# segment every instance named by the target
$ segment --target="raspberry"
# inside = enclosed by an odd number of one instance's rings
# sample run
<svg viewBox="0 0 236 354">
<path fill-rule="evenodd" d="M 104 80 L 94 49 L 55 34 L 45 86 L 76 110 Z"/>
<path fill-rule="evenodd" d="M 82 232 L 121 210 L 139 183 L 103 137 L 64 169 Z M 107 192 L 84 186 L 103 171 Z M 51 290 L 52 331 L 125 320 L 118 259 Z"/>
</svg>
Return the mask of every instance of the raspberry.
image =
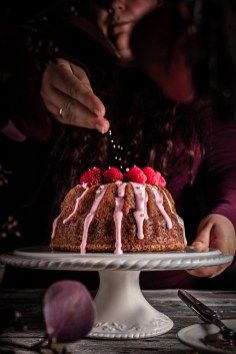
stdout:
<svg viewBox="0 0 236 354">
<path fill-rule="evenodd" d="M 160 172 L 156 171 L 157 180 L 157 184 L 156 185 L 161 187 L 165 187 L 166 186 L 166 182 L 164 178 L 161 174 Z"/>
<path fill-rule="evenodd" d="M 144 166 L 143 171 L 145 174 L 147 178 L 146 184 L 147 183 L 153 185 L 158 185 L 159 179 L 159 177 L 154 169 L 150 167 L 145 167 Z"/>
<path fill-rule="evenodd" d="M 159 186 L 164 187 L 166 186 L 166 182 L 163 176 L 161 176 L 159 182 Z"/>
<path fill-rule="evenodd" d="M 101 184 L 101 180 L 102 174 L 100 169 L 96 167 L 94 167 L 84 172 L 80 178 L 80 179 L 79 183 L 81 184 L 86 183 L 90 188 L 92 185 L 96 185 Z"/>
<path fill-rule="evenodd" d="M 156 171 L 150 167 L 145 167 L 144 166 L 143 171 L 147 177 L 147 182 L 145 182 L 152 185 L 161 186 L 159 187 L 164 187 L 166 186 L 166 182 L 164 178 L 161 174 L 160 172 Z"/>
<path fill-rule="evenodd" d="M 130 181 L 138 183 L 143 184 L 146 182 L 147 178 L 143 171 L 139 168 L 137 166 L 133 166 L 125 175 L 125 177 L 127 181 Z"/>
<path fill-rule="evenodd" d="M 116 181 L 122 181 L 123 179 L 123 175 L 120 170 L 114 167 L 109 167 L 103 174 L 103 179 L 105 183 L 115 182 Z"/>
</svg>

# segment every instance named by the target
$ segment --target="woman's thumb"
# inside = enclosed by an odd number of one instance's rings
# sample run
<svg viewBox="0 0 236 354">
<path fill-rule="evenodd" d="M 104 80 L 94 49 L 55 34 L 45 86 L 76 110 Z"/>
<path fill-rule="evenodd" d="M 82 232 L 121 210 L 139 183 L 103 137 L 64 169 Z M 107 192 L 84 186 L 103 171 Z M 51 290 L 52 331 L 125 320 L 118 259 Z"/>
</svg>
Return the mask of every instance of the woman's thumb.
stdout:
<svg viewBox="0 0 236 354">
<path fill-rule="evenodd" d="M 210 238 L 210 232 L 211 228 L 210 225 L 205 225 L 204 227 L 199 230 L 195 239 L 192 245 L 193 248 L 198 251 L 207 251 L 209 250 Z"/>
</svg>

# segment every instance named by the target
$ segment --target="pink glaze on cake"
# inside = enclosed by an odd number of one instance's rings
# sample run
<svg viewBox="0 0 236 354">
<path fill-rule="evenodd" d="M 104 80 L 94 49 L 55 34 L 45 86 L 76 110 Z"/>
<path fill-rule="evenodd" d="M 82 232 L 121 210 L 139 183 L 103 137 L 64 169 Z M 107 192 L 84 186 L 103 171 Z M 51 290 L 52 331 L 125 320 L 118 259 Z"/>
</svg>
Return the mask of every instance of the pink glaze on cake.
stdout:
<svg viewBox="0 0 236 354">
<path fill-rule="evenodd" d="M 99 204 L 103 197 L 105 193 L 108 186 L 109 185 L 101 185 L 96 192 L 96 196 L 93 204 L 91 209 L 84 222 L 84 228 L 83 232 L 82 241 L 80 249 L 81 249 L 81 254 L 85 254 L 86 252 L 86 248 L 88 233 L 89 226 L 93 219 L 96 211 L 99 205 Z"/>
<path fill-rule="evenodd" d="M 76 199 L 76 201 L 75 206 L 73 211 L 67 218 L 63 220 L 63 224 L 67 223 L 75 214 L 78 208 L 80 201 L 84 196 L 86 193 L 88 189 L 89 188 L 86 188 L 81 195 L 81 196 Z"/>
<path fill-rule="evenodd" d="M 123 214 L 124 195 L 125 193 L 126 183 L 116 182 L 118 186 L 117 195 L 118 195 L 115 200 L 115 208 L 114 212 L 113 217 L 115 224 L 115 232 L 116 238 L 115 249 L 114 253 L 118 255 L 123 253 L 122 249 L 121 234 L 121 229 Z"/>
<path fill-rule="evenodd" d="M 54 219 L 52 229 L 51 239 L 54 239 L 57 225 L 59 219 L 61 215 L 61 213 Z"/>
<path fill-rule="evenodd" d="M 147 205 L 148 197 L 146 193 L 145 186 L 145 185 L 132 182 L 131 183 L 134 191 L 136 203 L 136 210 L 134 211 L 134 215 L 137 225 L 138 231 L 137 235 L 140 240 L 144 238 L 143 229 L 143 225 L 144 219 L 148 220 L 147 209 Z"/>
<path fill-rule="evenodd" d="M 156 204 L 160 211 L 162 215 L 166 222 L 168 230 L 172 228 L 172 223 L 170 218 L 166 212 L 163 205 L 163 197 L 160 193 L 155 186 L 151 186 L 151 188 L 155 197 Z"/>
</svg>

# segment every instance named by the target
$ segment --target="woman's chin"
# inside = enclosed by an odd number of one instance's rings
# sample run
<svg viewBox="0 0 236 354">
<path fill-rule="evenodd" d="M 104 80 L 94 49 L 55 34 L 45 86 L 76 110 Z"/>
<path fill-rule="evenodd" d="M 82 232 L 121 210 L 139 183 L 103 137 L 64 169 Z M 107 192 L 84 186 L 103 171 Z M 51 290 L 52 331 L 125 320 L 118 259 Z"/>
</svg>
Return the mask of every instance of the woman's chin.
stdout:
<svg viewBox="0 0 236 354">
<path fill-rule="evenodd" d="M 121 49 L 117 49 L 117 55 L 118 57 L 120 62 L 123 63 L 127 63 L 133 60 L 133 55 L 130 49 L 128 48 L 123 48 Z"/>
<path fill-rule="evenodd" d="M 178 94 L 168 93 L 168 91 L 165 95 L 171 100 L 177 103 L 187 105 L 192 103 L 196 99 L 196 95 L 195 92 L 192 92 L 188 94 Z"/>
</svg>

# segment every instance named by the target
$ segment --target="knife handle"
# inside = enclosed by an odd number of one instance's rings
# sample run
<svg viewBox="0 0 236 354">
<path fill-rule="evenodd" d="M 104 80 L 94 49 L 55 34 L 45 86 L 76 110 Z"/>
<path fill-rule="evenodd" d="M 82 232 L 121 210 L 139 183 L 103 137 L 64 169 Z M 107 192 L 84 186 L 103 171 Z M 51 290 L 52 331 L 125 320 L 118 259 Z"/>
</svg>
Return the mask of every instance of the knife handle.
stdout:
<svg viewBox="0 0 236 354">
<path fill-rule="evenodd" d="M 200 301 L 184 290 L 178 290 L 178 295 L 182 301 L 196 313 L 204 322 L 211 323 L 215 323 L 221 320 L 220 319 L 218 315 L 218 314 Z"/>
</svg>

